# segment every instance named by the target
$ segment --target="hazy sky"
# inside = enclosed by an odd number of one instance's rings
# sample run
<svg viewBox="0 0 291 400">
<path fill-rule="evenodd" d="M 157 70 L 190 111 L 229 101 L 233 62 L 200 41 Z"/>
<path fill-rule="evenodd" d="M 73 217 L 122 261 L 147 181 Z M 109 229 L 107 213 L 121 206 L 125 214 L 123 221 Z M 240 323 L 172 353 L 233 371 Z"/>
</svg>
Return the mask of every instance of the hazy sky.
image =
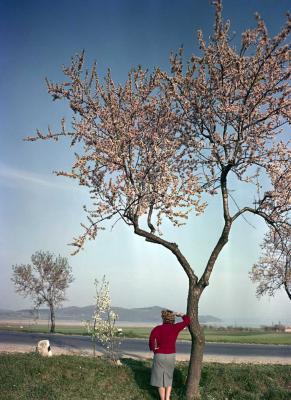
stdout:
<svg viewBox="0 0 291 400">
<path fill-rule="evenodd" d="M 139 64 L 150 69 L 158 66 L 168 70 L 168 61 L 171 50 L 175 51 L 183 44 L 187 55 L 196 50 L 196 30 L 202 28 L 207 38 L 210 34 L 213 23 L 213 9 L 208 0 L 68 0 L 32 1 L 0 0 L 0 44 L 1 48 L 0 71 L 1 114 L 0 119 L 1 144 L 0 151 L 0 251 L 1 255 L 0 308 L 16 309 L 30 306 L 31 302 L 15 294 L 10 278 L 12 264 L 29 263 L 31 254 L 41 249 L 68 257 L 75 279 L 67 293 L 68 300 L 64 305 L 92 305 L 94 292 L 93 281 L 105 275 L 110 282 L 113 304 L 117 306 L 138 307 L 157 305 L 183 311 L 186 307 L 187 279 L 182 269 L 169 252 L 134 235 L 128 227 L 121 224 L 100 234 L 94 242 L 88 242 L 84 251 L 73 257 L 68 243 L 81 232 L 80 223 L 86 220 L 81 206 L 88 201 L 88 192 L 72 182 L 52 174 L 53 170 L 69 170 L 74 155 L 64 142 L 23 142 L 22 137 L 34 134 L 36 128 L 46 131 L 48 124 L 54 129 L 58 129 L 60 119 L 71 115 L 65 103 L 53 102 L 47 92 L 44 77 L 54 81 L 63 81 L 61 66 L 69 64 L 72 56 L 85 48 L 87 66 L 96 58 L 100 77 L 110 67 L 115 80 L 124 81 L 130 68 Z M 242 318 L 277 322 L 290 319 L 290 302 L 283 291 L 274 298 L 256 299 L 255 287 L 249 280 L 248 273 L 259 255 L 259 244 L 266 229 L 264 222 L 252 217 L 247 217 L 252 226 L 243 220 L 236 222 L 228 244 L 219 258 L 208 287 L 203 294 L 200 305 L 200 313 L 230 318 L 235 322 Z M 177 242 L 199 276 L 219 233 L 223 223 L 218 200 L 211 203 L 203 217 L 191 217 L 186 227 L 176 230 L 165 224 L 163 237 Z M 266 21 L 271 34 L 275 34 L 283 23 L 289 2 L 282 0 L 224 0 L 224 17 L 231 20 L 231 29 L 236 32 L 235 42 L 245 28 L 255 25 L 254 12 L 258 11 Z M 243 185 L 234 194 L 242 201 L 253 201 L 253 194 Z"/>
</svg>

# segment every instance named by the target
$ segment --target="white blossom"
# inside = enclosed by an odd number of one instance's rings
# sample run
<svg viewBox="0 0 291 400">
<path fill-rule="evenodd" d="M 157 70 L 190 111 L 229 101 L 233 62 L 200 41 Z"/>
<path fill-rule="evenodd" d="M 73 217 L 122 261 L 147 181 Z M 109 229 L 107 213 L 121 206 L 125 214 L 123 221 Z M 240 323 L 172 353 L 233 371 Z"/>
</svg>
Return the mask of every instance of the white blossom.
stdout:
<svg viewBox="0 0 291 400">
<path fill-rule="evenodd" d="M 109 284 L 104 275 L 100 283 L 96 278 L 94 282 L 96 291 L 95 300 L 95 308 L 91 320 L 85 322 L 86 328 L 92 339 L 94 350 L 94 356 L 95 354 L 95 349 L 97 341 L 104 349 L 106 354 L 111 360 L 116 362 L 119 357 L 119 353 L 120 339 L 123 333 L 121 328 L 116 328 L 116 323 L 118 316 L 111 307 L 111 300 L 109 288 Z"/>
</svg>

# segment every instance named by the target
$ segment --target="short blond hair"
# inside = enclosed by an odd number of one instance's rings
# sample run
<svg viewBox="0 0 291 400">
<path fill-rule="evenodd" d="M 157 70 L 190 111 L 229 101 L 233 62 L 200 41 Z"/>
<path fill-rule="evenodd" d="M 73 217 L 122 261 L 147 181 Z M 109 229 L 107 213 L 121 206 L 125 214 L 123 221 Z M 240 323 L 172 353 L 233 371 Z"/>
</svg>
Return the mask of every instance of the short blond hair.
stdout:
<svg viewBox="0 0 291 400">
<path fill-rule="evenodd" d="M 162 310 L 161 315 L 162 319 L 164 323 L 175 323 L 175 315 L 173 311 L 171 310 L 165 309 L 167 310 Z"/>
</svg>

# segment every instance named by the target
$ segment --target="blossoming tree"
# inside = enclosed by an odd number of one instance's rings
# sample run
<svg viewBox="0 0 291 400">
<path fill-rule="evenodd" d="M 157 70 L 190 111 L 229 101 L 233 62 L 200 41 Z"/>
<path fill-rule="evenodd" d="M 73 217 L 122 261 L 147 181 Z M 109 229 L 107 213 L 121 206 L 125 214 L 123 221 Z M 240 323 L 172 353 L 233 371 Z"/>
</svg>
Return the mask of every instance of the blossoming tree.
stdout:
<svg viewBox="0 0 291 400">
<path fill-rule="evenodd" d="M 60 256 L 56 257 L 50 252 L 38 251 L 31 256 L 31 264 L 26 264 L 14 265 L 12 268 L 13 272 L 11 280 L 14 283 L 16 292 L 25 296 L 26 297 L 31 297 L 34 301 L 36 311 L 42 304 L 46 304 L 49 308 L 50 328 L 51 333 L 55 332 L 55 310 L 65 299 L 65 291 L 73 280 L 72 269 L 68 262 L 67 258 Z"/>
<path fill-rule="evenodd" d="M 265 236 L 262 246 L 263 250 L 263 253 L 258 262 L 253 267 L 250 276 L 254 283 L 258 283 L 257 292 L 258 297 L 266 294 L 270 296 L 274 296 L 276 291 L 283 287 L 290 300 L 291 300 L 291 232 L 290 227 L 286 226 L 284 230 L 278 231 L 274 229 L 270 229 Z"/>
<path fill-rule="evenodd" d="M 67 80 L 59 84 L 47 82 L 49 91 L 55 99 L 66 99 L 75 114 L 71 129 L 67 129 L 63 119 L 60 132 L 37 132 L 37 136 L 26 138 L 31 141 L 38 139 L 58 139 L 63 136 L 71 137 L 71 145 L 83 144 L 83 152 L 77 156 L 70 172 L 60 171 L 56 174 L 72 178 L 89 189 L 92 200 L 92 208 L 84 207 L 89 222 L 83 225 L 84 233 L 73 240 L 77 251 L 84 246 L 86 239 L 93 239 L 109 220 L 114 224 L 120 220 L 130 226 L 134 233 L 144 238 L 148 242 L 160 245 L 172 252 L 188 277 L 189 285 L 187 312 L 191 318 L 190 333 L 193 340 L 187 382 L 187 399 L 198 398 L 204 343 L 204 334 L 198 319 L 199 299 L 207 286 L 217 258 L 227 242 L 234 223 L 248 213 L 261 217 L 277 231 L 287 224 L 290 200 L 290 166 L 288 150 L 282 127 L 290 121 L 290 106 L 288 109 L 288 48 L 285 42 L 290 30 L 290 20 L 275 37 L 270 38 L 263 20 L 258 15 L 256 27 L 243 32 L 240 46 L 236 49 L 232 43 L 229 32 L 229 23 L 223 23 L 221 1 L 215 3 L 215 18 L 214 31 L 207 45 L 201 32 L 197 32 L 201 52 L 184 61 L 183 50 L 171 57 L 171 74 L 157 69 L 150 74 L 141 68 L 129 72 L 125 85 L 115 84 L 109 71 L 103 85 L 100 81 L 95 66 L 90 70 L 84 70 L 84 53 L 74 58 L 71 65 L 63 70 Z M 165 217 L 177 227 L 184 223 L 191 211 L 201 216 L 207 206 L 206 197 L 220 196 L 223 227 L 200 278 L 181 251 L 178 244 L 167 240 L 162 234 L 162 224 Z M 229 175 L 239 183 L 255 189 L 256 200 L 254 204 L 238 204 L 235 212 L 230 208 Z"/>
<path fill-rule="evenodd" d="M 94 356 L 95 358 L 96 350 L 96 342 L 99 342 L 103 347 L 110 360 L 117 363 L 120 363 L 119 358 L 119 348 L 122 332 L 122 328 L 117 328 L 116 323 L 118 316 L 111 307 L 111 299 L 109 289 L 109 283 L 104 277 L 100 283 L 96 278 L 94 282 L 96 292 L 95 301 L 95 308 L 91 320 L 85 322 L 86 328 L 92 339 Z"/>
</svg>

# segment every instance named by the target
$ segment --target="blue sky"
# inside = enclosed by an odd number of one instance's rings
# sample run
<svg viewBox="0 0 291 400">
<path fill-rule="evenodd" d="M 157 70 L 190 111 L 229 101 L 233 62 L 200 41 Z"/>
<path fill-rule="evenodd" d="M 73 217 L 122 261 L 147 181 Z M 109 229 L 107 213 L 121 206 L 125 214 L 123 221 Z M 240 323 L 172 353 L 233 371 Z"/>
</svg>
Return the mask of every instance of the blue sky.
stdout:
<svg viewBox="0 0 291 400">
<path fill-rule="evenodd" d="M 170 52 L 175 51 L 183 44 L 187 55 L 196 50 L 196 29 L 202 29 L 206 37 L 210 34 L 213 21 L 213 9 L 208 1 L 186 0 L 173 1 L 163 0 L 112 0 L 8 1 L 0 0 L 0 43 L 2 56 L 0 60 L 1 113 L 0 124 L 1 143 L 0 154 L 0 251 L 1 255 L 0 308 L 16 309 L 29 306 L 31 302 L 15 294 L 10 280 L 12 264 L 29 263 L 31 254 L 40 249 L 48 250 L 68 257 L 76 279 L 67 292 L 68 301 L 64 305 L 86 305 L 92 303 L 94 293 L 93 280 L 105 274 L 110 283 L 113 304 L 126 307 L 138 307 L 158 305 L 184 311 L 186 307 L 187 280 L 181 268 L 170 253 L 135 236 L 127 226 L 119 225 L 100 234 L 94 242 L 87 243 L 86 249 L 74 257 L 70 256 L 72 248 L 66 245 L 80 232 L 80 222 L 86 221 L 81 206 L 88 201 L 88 193 L 72 182 L 52 174 L 53 170 L 69 169 L 74 156 L 65 143 L 36 142 L 28 143 L 22 140 L 25 136 L 34 134 L 36 129 L 46 130 L 48 125 L 57 131 L 61 117 L 69 119 L 71 114 L 65 103 L 53 102 L 47 92 L 44 77 L 54 81 L 62 81 L 61 65 L 69 65 L 72 56 L 85 49 L 88 66 L 96 59 L 99 75 L 103 77 L 110 66 L 115 81 L 125 81 L 129 69 L 140 64 L 150 70 L 157 66 L 167 70 Z M 255 286 L 249 281 L 248 272 L 259 256 L 259 244 L 265 231 L 265 225 L 257 219 L 248 217 L 254 228 L 242 220 L 234 226 L 230 242 L 221 254 L 208 287 L 201 298 L 200 313 L 230 318 L 235 322 L 243 318 L 278 322 L 290 317 L 290 302 L 283 291 L 273 299 L 265 298 L 257 300 L 255 296 Z M 205 215 L 199 218 L 191 217 L 186 227 L 178 230 L 165 225 L 165 237 L 177 242 L 199 274 L 220 231 L 222 221 L 219 200 L 209 206 Z M 254 25 L 254 12 L 258 11 L 266 21 L 271 34 L 275 34 L 284 22 L 289 2 L 282 0 L 225 0 L 224 5 L 224 17 L 231 20 L 232 30 L 237 32 L 237 37 L 246 28 Z M 240 199 L 253 199 L 247 187 L 241 186 L 236 193 Z"/>
</svg>

